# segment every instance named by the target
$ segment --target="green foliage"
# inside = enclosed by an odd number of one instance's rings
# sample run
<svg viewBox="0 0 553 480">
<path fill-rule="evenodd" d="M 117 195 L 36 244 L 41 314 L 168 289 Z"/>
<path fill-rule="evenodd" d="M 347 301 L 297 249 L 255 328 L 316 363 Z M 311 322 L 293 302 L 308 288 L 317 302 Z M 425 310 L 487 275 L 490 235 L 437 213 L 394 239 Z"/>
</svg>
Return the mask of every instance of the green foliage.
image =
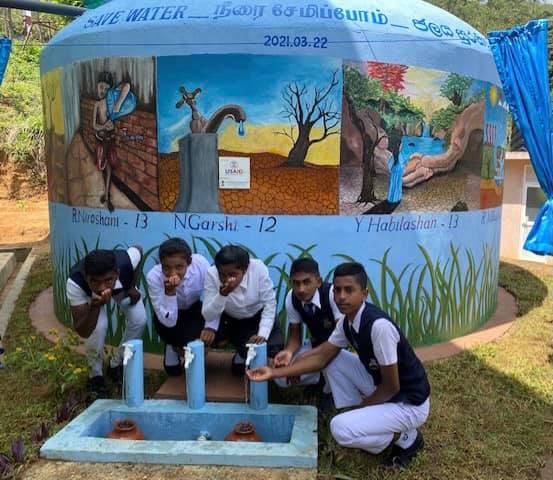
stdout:
<svg viewBox="0 0 553 480">
<path fill-rule="evenodd" d="M 392 126 L 399 123 L 400 124 L 417 123 L 424 119 L 424 112 L 410 102 L 410 99 L 392 90 L 384 90 L 379 80 L 373 79 L 364 75 L 353 67 L 344 66 L 344 87 L 356 110 L 362 110 L 368 108 L 378 111 L 387 126 Z"/>
<path fill-rule="evenodd" d="M 467 92 L 474 81 L 469 77 L 454 73 L 450 73 L 440 88 L 440 94 L 451 101 L 455 106 L 460 106 L 465 98 Z"/>
<path fill-rule="evenodd" d="M 45 350 L 43 340 L 34 335 L 27 336 L 22 338 L 18 347 L 12 352 L 7 355 L 7 368 L 15 367 L 27 375 L 40 375 L 48 380 L 49 389 L 51 394 L 58 398 L 62 398 L 66 391 L 78 388 L 87 376 L 87 367 L 83 357 L 75 358 L 72 349 L 81 343 L 78 335 L 69 329 L 66 333 L 60 334 L 56 329 L 49 332 L 54 335 L 56 339 L 54 345 L 50 344 Z"/>
<path fill-rule="evenodd" d="M 457 117 L 462 111 L 463 109 L 451 104 L 444 108 L 435 111 L 432 116 L 430 123 L 434 131 L 443 130 L 448 131 L 453 125 Z"/>
<path fill-rule="evenodd" d="M 40 47 L 29 45 L 23 47 L 22 43 L 16 40 L 14 44 L 3 83 L 0 89 L 0 151 L 21 170 L 28 172 L 30 181 L 37 187 L 44 188 L 46 184 L 46 170 L 44 160 L 44 134 L 42 121 L 42 101 L 40 85 L 39 64 Z"/>
</svg>

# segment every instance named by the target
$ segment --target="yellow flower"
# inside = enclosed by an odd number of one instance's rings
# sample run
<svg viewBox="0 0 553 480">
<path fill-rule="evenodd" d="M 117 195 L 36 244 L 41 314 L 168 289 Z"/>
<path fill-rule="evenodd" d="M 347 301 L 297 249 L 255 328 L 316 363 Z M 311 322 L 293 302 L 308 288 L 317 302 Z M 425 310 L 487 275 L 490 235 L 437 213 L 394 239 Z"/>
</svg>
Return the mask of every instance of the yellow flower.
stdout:
<svg viewBox="0 0 553 480">
<path fill-rule="evenodd" d="M 16 352 L 18 352 L 18 353 L 22 351 L 22 348 L 20 347 L 16 347 Z"/>
<path fill-rule="evenodd" d="M 31 335 L 30 337 L 33 341 L 34 339 L 35 341 L 36 337 L 35 335 Z"/>
<path fill-rule="evenodd" d="M 82 371 L 82 368 L 78 367 L 79 368 L 75 368 L 73 372 L 74 372 L 75 375 L 79 375 Z"/>
</svg>

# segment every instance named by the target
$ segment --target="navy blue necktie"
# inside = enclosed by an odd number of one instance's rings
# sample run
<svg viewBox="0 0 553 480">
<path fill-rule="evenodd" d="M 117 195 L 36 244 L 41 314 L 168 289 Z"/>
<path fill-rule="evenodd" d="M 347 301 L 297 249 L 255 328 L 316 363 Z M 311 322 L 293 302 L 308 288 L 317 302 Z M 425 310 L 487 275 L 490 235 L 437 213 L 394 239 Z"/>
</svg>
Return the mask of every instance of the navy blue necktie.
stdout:
<svg viewBox="0 0 553 480">
<path fill-rule="evenodd" d="M 305 312 L 308 316 L 313 317 L 315 314 L 315 305 L 312 303 L 305 303 L 303 306 L 303 308 Z"/>
</svg>

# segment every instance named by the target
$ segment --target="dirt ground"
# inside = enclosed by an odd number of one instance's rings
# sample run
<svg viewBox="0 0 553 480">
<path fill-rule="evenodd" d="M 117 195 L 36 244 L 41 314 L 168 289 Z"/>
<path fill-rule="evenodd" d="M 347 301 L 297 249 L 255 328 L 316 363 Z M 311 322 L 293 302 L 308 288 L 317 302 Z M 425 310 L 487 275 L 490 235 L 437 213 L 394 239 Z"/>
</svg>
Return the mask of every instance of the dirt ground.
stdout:
<svg viewBox="0 0 553 480">
<path fill-rule="evenodd" d="M 27 198 L 17 200 L 3 198 L 0 194 L 0 246 L 4 245 L 31 244 L 45 239 L 48 235 L 49 231 L 48 202 L 46 194 L 40 195 L 36 194 Z"/>
</svg>

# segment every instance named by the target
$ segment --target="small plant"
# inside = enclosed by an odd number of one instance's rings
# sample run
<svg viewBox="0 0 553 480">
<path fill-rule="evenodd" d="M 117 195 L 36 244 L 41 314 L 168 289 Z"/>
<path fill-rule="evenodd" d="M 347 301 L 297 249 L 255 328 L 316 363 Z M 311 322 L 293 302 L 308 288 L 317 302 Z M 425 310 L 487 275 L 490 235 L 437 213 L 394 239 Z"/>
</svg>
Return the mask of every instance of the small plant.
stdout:
<svg viewBox="0 0 553 480">
<path fill-rule="evenodd" d="M 42 422 L 38 428 L 31 433 L 31 439 L 36 443 L 40 443 L 44 441 L 49 435 L 50 427 L 44 422 Z"/>
<path fill-rule="evenodd" d="M 14 463 L 23 463 L 25 459 L 25 449 L 22 438 L 21 437 L 11 442 L 11 455 Z"/>
<path fill-rule="evenodd" d="M 12 469 L 12 463 L 10 459 L 7 455 L 0 453 L 0 478 L 2 478 L 6 477 L 11 473 Z"/>
<path fill-rule="evenodd" d="M 8 362 L 20 366 L 27 373 L 47 378 L 51 393 L 58 397 L 62 396 L 70 386 L 78 386 L 86 376 L 88 370 L 83 359 L 76 359 L 71 349 L 79 344 L 80 340 L 76 333 L 70 330 L 61 334 L 53 328 L 50 332 L 56 339 L 54 344 L 45 349 L 43 340 L 34 335 L 29 336 L 24 338 L 16 349 L 8 355 Z"/>
<path fill-rule="evenodd" d="M 77 411 L 80 401 L 77 397 L 72 396 L 57 409 L 56 416 L 56 423 L 63 423 L 69 420 L 74 416 Z"/>
</svg>

